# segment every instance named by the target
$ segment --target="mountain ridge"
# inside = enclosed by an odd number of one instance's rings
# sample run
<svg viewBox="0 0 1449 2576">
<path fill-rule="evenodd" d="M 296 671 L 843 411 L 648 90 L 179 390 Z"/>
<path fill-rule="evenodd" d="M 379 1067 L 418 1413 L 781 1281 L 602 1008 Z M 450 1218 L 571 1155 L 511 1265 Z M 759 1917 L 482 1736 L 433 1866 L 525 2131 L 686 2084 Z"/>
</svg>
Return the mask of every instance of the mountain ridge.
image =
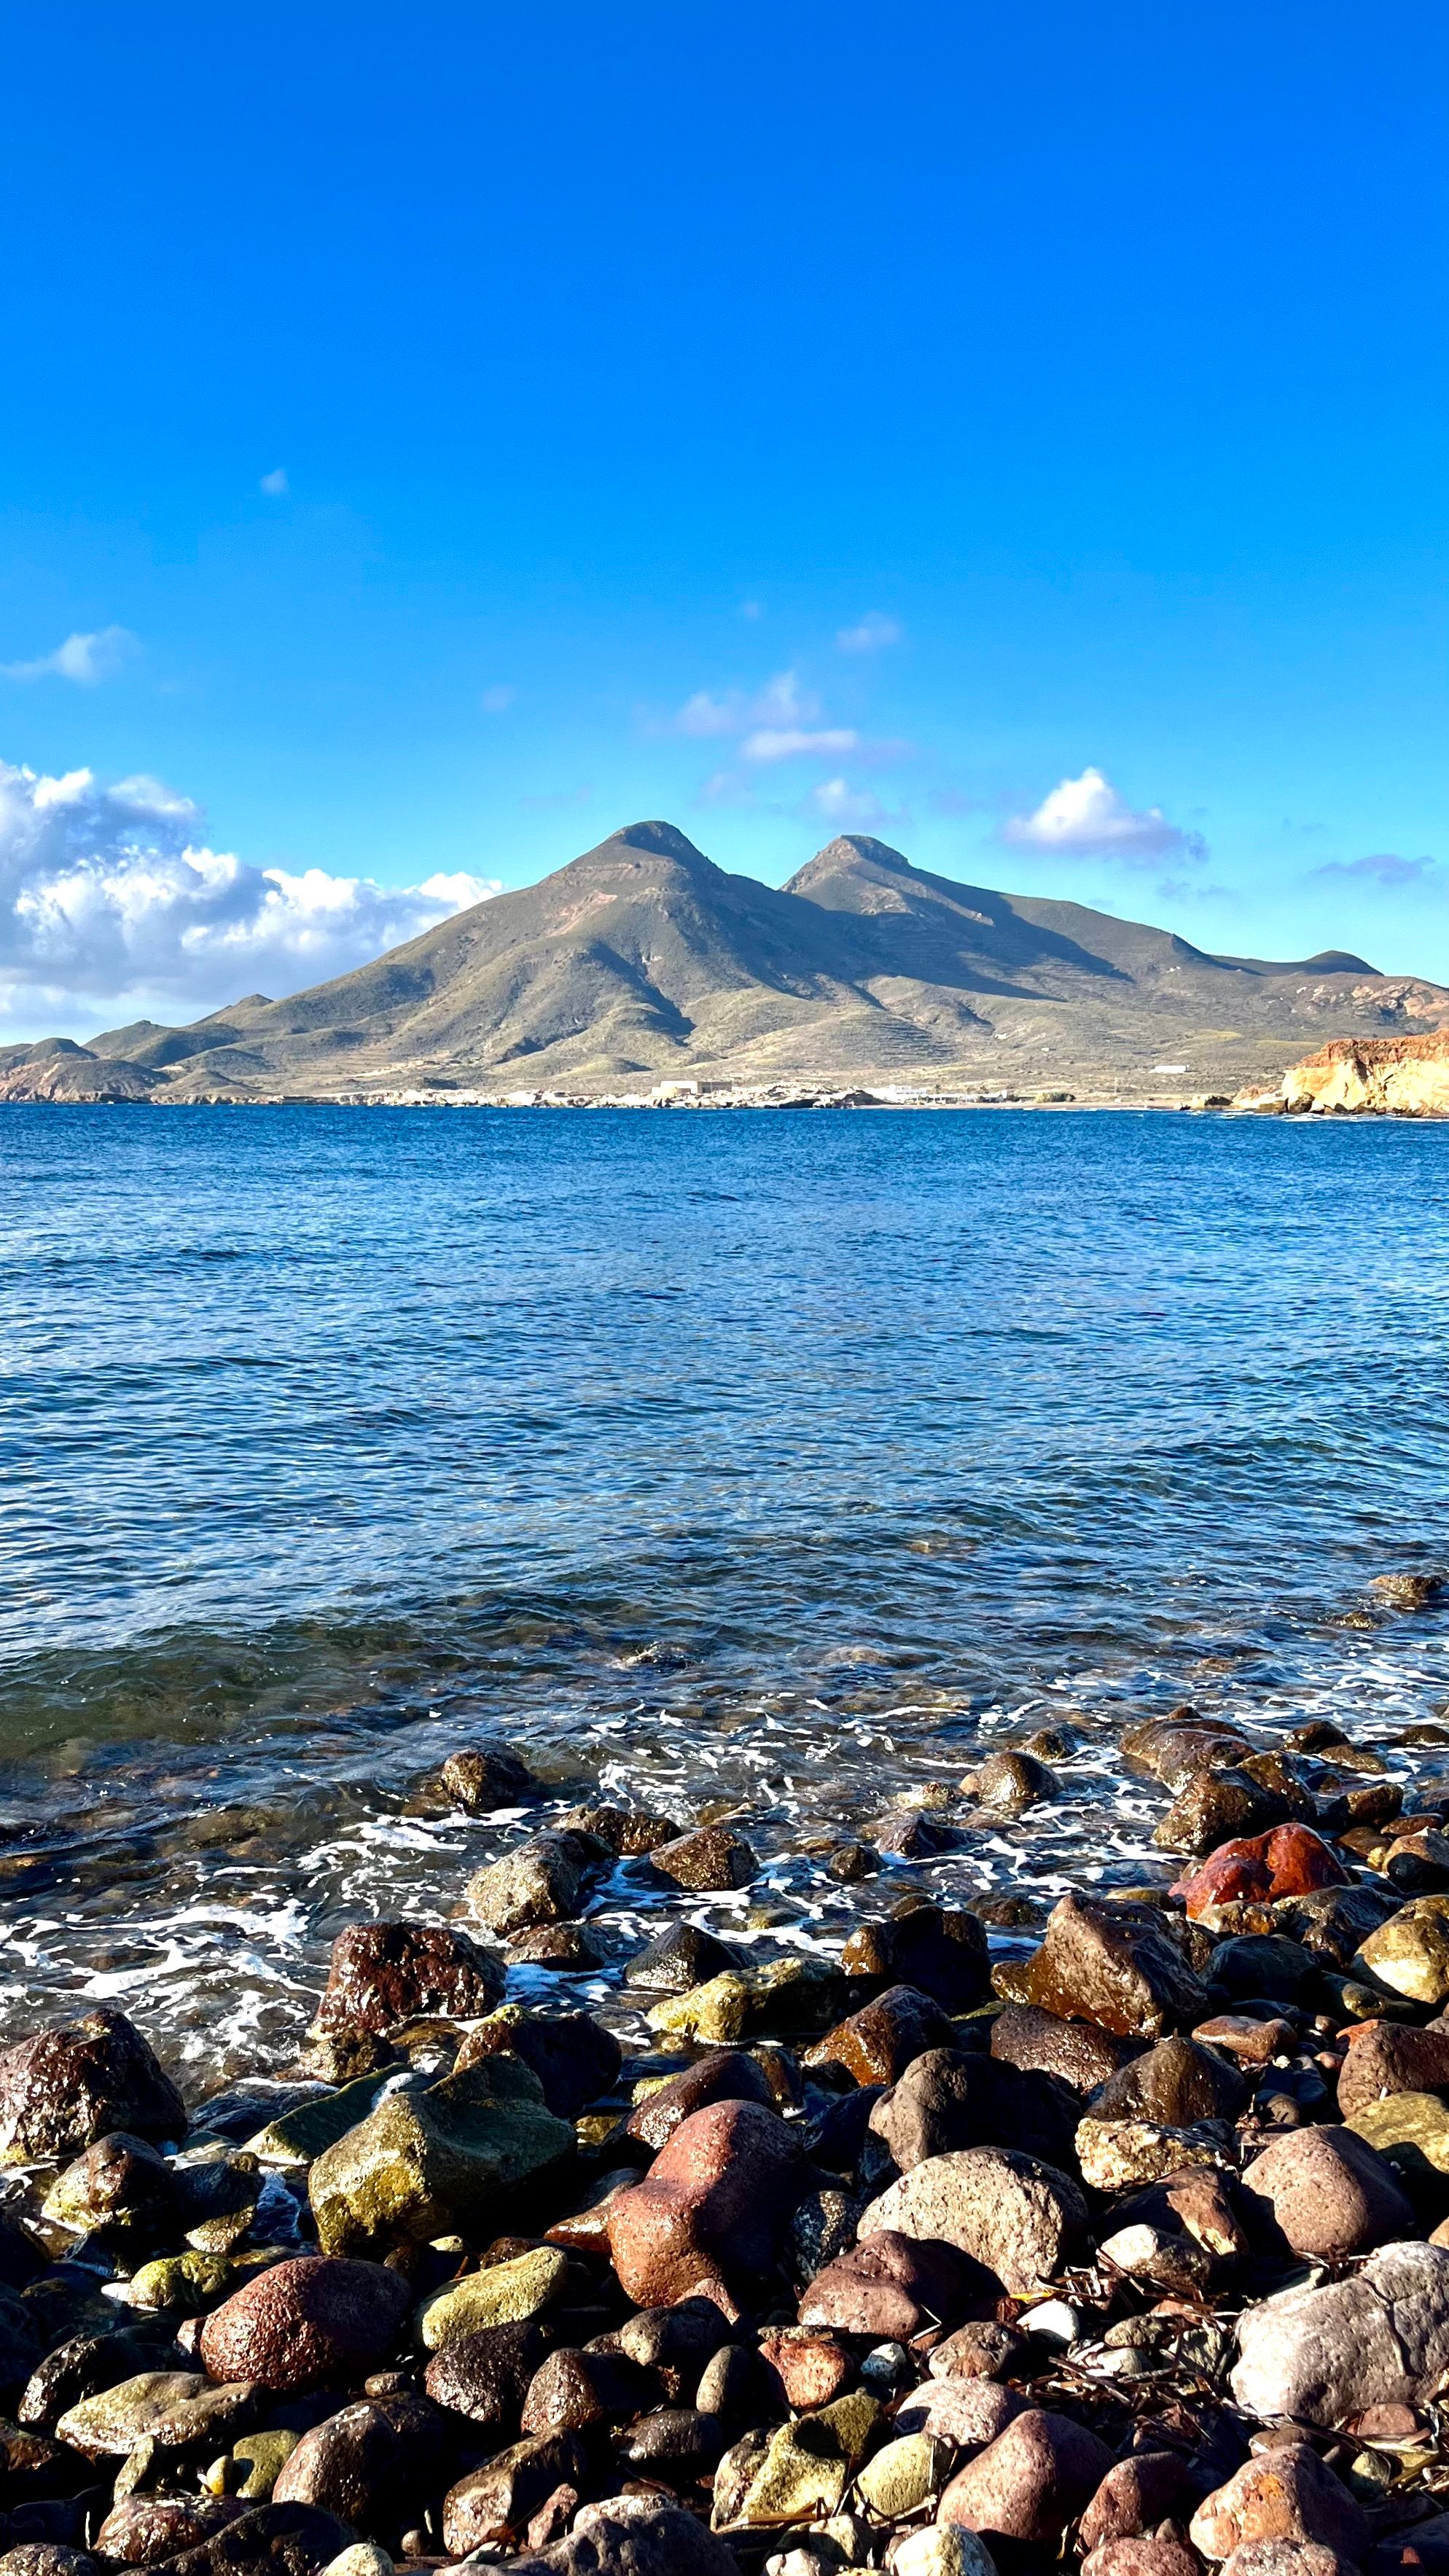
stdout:
<svg viewBox="0 0 1449 2576">
<path fill-rule="evenodd" d="M 1420 978 L 1385 976 L 1347 951 L 1292 962 L 1217 956 L 1168 931 L 1056 898 L 1017 896 L 932 874 L 872 835 L 838 835 L 778 889 L 718 867 L 673 823 L 654 819 L 625 826 L 534 884 L 488 899 L 352 972 L 277 1000 L 255 993 L 182 1027 L 145 1021 L 102 1032 L 69 1056 L 0 1049 L 0 1097 L 27 1097 L 27 1079 L 49 1083 L 48 1097 L 84 1097 L 85 1059 L 128 1098 L 378 1097 L 402 1089 L 501 1093 L 520 1082 L 594 1097 L 645 1078 L 762 1088 L 789 1082 L 1028 1083 L 1146 1096 L 1162 1072 L 1186 1073 L 1196 1091 L 1226 1091 L 1282 1073 L 1290 1058 L 1335 1036 L 1437 1028 L 1449 1023 L 1449 990 Z"/>
</svg>

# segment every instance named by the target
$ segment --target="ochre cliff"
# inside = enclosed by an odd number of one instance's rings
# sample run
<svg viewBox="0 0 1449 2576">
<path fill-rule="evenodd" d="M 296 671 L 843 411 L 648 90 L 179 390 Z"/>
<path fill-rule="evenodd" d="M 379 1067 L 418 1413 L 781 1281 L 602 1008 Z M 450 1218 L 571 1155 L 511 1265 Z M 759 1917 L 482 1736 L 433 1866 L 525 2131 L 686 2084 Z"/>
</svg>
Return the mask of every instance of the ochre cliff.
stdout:
<svg viewBox="0 0 1449 2576">
<path fill-rule="evenodd" d="M 1449 1030 L 1413 1037 L 1336 1039 L 1285 1073 L 1280 1096 L 1286 1111 L 1368 1113 L 1432 1116 L 1449 1115 Z"/>
</svg>

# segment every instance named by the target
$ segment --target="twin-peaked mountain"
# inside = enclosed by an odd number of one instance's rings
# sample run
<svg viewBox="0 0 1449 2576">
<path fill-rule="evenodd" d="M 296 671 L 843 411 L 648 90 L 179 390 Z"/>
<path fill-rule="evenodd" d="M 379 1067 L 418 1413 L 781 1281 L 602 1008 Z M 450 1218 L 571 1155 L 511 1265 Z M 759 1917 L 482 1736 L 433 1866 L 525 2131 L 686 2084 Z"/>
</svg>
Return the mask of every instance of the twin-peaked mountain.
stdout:
<svg viewBox="0 0 1449 2576">
<path fill-rule="evenodd" d="M 12 1096 L 86 1097 L 86 1083 L 149 1097 L 362 1094 L 415 1087 L 613 1089 L 679 1077 L 747 1085 L 961 1080 L 1020 1088 L 1232 1090 L 1334 1035 L 1438 1025 L 1449 1017 L 1449 990 L 1385 975 L 1338 951 L 1289 965 L 1210 955 L 1172 934 L 1066 902 L 1007 895 L 930 875 L 878 840 L 850 835 L 831 842 L 780 891 L 717 867 L 667 822 L 630 825 L 533 886 L 486 901 L 354 972 L 281 1001 L 252 996 L 184 1029 L 141 1022 L 74 1047 L 13 1050 L 1 1088 Z"/>
</svg>

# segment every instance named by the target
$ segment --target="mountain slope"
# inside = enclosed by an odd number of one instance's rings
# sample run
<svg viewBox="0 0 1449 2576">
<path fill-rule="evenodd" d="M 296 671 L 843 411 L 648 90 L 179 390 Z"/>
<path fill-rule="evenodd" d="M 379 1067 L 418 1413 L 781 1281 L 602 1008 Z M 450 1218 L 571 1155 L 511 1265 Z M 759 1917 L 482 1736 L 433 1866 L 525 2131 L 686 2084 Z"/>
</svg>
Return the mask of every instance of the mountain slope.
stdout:
<svg viewBox="0 0 1449 2576">
<path fill-rule="evenodd" d="M 1016 897 L 930 875 L 878 840 L 847 835 L 820 852 L 780 892 L 717 867 L 671 824 L 650 821 L 627 827 L 533 886 L 482 903 L 357 971 L 276 1002 L 256 994 L 179 1031 L 141 1022 L 91 1041 L 93 1056 L 137 1066 L 160 1098 L 352 1093 L 419 1087 L 610 1089 L 668 1076 L 762 1084 L 776 1081 L 941 1078 L 1148 1092 L 1164 1058 L 1187 1066 L 1193 1089 L 1235 1089 L 1334 1034 L 1437 1025 L 1449 1016 L 1449 990 L 1385 976 L 1341 952 L 1293 965 L 1214 957 L 1171 934 L 1072 904 Z"/>
</svg>

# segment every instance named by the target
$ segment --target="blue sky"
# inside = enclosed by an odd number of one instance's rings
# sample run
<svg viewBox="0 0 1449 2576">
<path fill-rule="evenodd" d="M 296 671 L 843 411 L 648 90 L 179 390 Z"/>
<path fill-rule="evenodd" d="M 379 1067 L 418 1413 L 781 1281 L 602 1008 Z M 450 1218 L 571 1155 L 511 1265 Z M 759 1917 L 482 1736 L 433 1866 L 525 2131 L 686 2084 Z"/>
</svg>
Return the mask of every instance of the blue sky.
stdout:
<svg viewBox="0 0 1449 2576">
<path fill-rule="evenodd" d="M 522 884 L 638 815 L 669 815 L 722 864 L 780 881 L 836 828 L 874 829 L 940 872 L 1163 920 L 1205 946 L 1288 956 L 1348 944 L 1387 967 L 1449 978 L 1444 463 L 1449 22 L 1437 5 L 929 5 L 488 5 L 108 6 L 53 0 L 9 18 L 1 271 L 8 367 L 0 439 L 0 1015 L 11 1035 L 193 1010 L 346 966 L 491 883 Z"/>
</svg>

